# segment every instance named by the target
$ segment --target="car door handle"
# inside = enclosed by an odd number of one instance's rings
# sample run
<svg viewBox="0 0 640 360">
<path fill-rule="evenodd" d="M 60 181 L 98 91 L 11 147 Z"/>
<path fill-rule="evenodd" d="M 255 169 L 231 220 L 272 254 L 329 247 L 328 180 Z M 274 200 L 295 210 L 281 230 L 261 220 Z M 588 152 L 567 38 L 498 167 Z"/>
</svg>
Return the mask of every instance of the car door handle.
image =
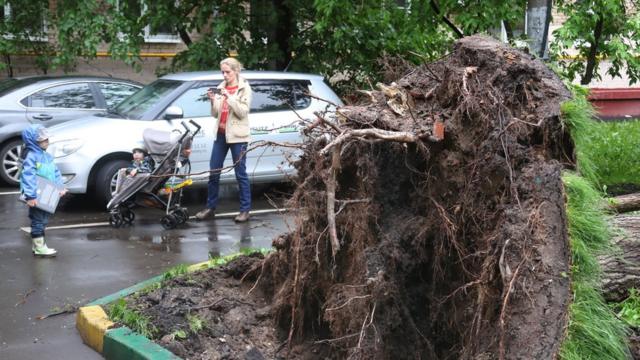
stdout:
<svg viewBox="0 0 640 360">
<path fill-rule="evenodd" d="M 53 118 L 51 115 L 47 114 L 40 114 L 38 115 L 34 115 L 33 118 L 39 120 L 43 121 L 50 120 Z"/>
</svg>

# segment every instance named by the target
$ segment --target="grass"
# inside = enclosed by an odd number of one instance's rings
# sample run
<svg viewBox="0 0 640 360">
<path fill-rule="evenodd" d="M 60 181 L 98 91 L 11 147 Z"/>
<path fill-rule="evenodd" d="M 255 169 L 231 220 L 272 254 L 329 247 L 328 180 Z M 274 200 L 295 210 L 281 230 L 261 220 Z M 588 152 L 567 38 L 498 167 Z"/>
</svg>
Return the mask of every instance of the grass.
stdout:
<svg viewBox="0 0 640 360">
<path fill-rule="evenodd" d="M 192 333 L 196 334 L 201 331 L 204 327 L 204 322 L 198 315 L 194 314 L 187 314 L 186 317 L 187 321 L 189 325 L 189 328 Z"/>
<path fill-rule="evenodd" d="M 640 184 L 640 120 L 633 120 L 617 122 L 605 122 L 594 120 L 594 113 L 593 109 L 586 99 L 586 89 L 574 87 L 574 100 L 562 104 L 561 109 L 563 116 L 563 120 L 571 129 L 572 138 L 576 146 L 576 153 L 578 161 L 578 169 L 581 175 L 588 179 L 599 188 L 606 185 L 625 184 Z"/>
<path fill-rule="evenodd" d="M 151 324 L 149 318 L 128 307 L 125 299 L 119 299 L 113 303 L 107 308 L 109 317 L 112 321 L 123 324 L 138 333 L 148 338 L 152 338 L 157 329 Z"/>
<path fill-rule="evenodd" d="M 567 336 L 560 351 L 560 358 L 566 360 L 591 359 L 628 359 L 629 355 L 626 340 L 627 327 L 619 320 L 601 296 L 600 278 L 601 274 L 599 265 L 595 255 L 608 250 L 611 233 L 603 210 L 604 198 L 586 179 L 568 171 L 563 177 L 568 197 L 567 212 L 569 223 L 569 232 L 572 254 L 572 289 L 575 297 L 569 309 L 570 317 Z"/>
<path fill-rule="evenodd" d="M 185 275 L 189 273 L 188 266 L 189 265 L 183 264 L 178 264 L 165 272 L 162 277 L 162 281 L 167 281 L 177 277 L 180 276 Z"/>
<path fill-rule="evenodd" d="M 575 144 L 575 149 L 577 161 L 577 168 L 580 174 L 596 185 L 601 185 L 598 178 L 596 165 L 592 159 L 592 148 L 589 144 L 593 139 L 595 132 L 594 110 L 586 98 L 587 94 L 586 89 L 576 86 L 572 86 L 574 99 L 561 104 L 561 118 L 565 125 L 569 127 L 572 139 Z"/>
<path fill-rule="evenodd" d="M 636 328 L 640 327 L 640 292 L 634 288 L 630 288 L 629 291 L 629 296 L 622 302 L 614 305 L 613 307 L 617 312 L 617 316 L 625 321 L 628 325 Z"/>
<path fill-rule="evenodd" d="M 271 249 L 263 248 L 258 249 L 249 247 L 247 248 L 241 248 L 239 253 L 224 256 L 220 256 L 210 257 L 208 266 L 213 267 L 223 265 L 236 258 L 242 255 L 247 256 L 256 253 L 261 253 L 265 255 L 271 251 Z"/>
<path fill-rule="evenodd" d="M 598 122 L 593 126 L 594 133 L 590 140 L 585 145 L 585 155 L 590 157 L 595 166 L 599 182 L 603 184 L 613 185 L 614 184 L 640 184 L 640 120 L 635 120 L 620 122 Z"/>
<path fill-rule="evenodd" d="M 567 335 L 560 349 L 559 357 L 564 360 L 601 359 L 628 359 L 630 356 L 626 340 L 628 329 L 625 323 L 619 319 L 602 297 L 601 284 L 601 270 L 596 258 L 598 254 L 609 251 L 612 232 L 604 209 L 606 204 L 603 194 L 599 189 L 608 184 L 614 184 L 626 178 L 621 175 L 611 176 L 603 173 L 603 169 L 619 168 L 622 172 L 629 164 L 623 164 L 624 156 L 612 157 L 602 155 L 612 134 L 608 134 L 608 127 L 616 124 L 610 123 L 602 123 L 592 120 L 593 109 L 586 99 L 586 90 L 574 86 L 574 100 L 562 104 L 562 119 L 569 128 L 576 147 L 577 167 L 578 173 L 568 172 L 563 173 L 563 180 L 567 194 L 567 213 L 572 261 L 571 270 L 573 301 L 569 309 L 569 321 Z M 629 143 L 614 144 L 622 151 L 628 149 Z"/>
</svg>

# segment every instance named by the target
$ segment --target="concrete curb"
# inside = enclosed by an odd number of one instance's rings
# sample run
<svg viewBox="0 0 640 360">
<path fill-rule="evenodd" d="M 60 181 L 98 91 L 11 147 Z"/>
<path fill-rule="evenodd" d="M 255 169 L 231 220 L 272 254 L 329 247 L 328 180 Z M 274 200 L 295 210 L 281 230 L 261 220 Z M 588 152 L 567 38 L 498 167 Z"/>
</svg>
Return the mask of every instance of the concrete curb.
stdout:
<svg viewBox="0 0 640 360">
<path fill-rule="evenodd" d="M 160 275 L 141 282 L 132 286 L 93 301 L 78 310 L 76 317 L 76 327 L 84 343 L 103 355 L 106 360 L 176 360 L 181 359 L 169 351 L 158 345 L 147 338 L 126 327 L 113 328 L 116 324 L 110 321 L 102 306 L 134 293 L 148 286 L 161 281 L 164 277 Z M 192 264 L 188 268 L 188 273 L 209 268 L 210 261 Z"/>
<path fill-rule="evenodd" d="M 98 352 L 102 353 L 103 347 L 103 339 L 106 331 L 115 325 L 114 323 L 109 320 L 107 315 L 104 311 L 101 306 L 96 305 L 83 307 L 78 310 L 76 318 L 76 326 L 83 340 L 83 342 Z"/>
</svg>

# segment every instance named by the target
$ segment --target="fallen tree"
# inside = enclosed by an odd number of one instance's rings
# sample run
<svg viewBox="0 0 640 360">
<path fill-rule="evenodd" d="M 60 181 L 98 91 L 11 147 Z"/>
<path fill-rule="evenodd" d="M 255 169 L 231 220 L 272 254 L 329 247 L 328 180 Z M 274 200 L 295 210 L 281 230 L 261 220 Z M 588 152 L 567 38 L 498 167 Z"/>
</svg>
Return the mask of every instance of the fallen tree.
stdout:
<svg viewBox="0 0 640 360">
<path fill-rule="evenodd" d="M 618 213 L 623 213 L 635 211 L 640 210 L 640 193 L 632 193 L 618 196 L 611 198 L 610 207 L 612 210 Z"/>
<path fill-rule="evenodd" d="M 640 217 L 628 215 L 619 215 L 613 218 L 612 225 L 618 230 L 615 235 L 612 242 L 616 248 L 611 254 L 603 255 L 598 258 L 603 272 L 602 280 L 603 294 L 608 301 L 617 302 L 624 300 L 628 295 L 628 290 L 632 288 L 640 289 Z"/>
<path fill-rule="evenodd" d="M 560 117 L 560 104 L 571 96 L 560 80 L 539 60 L 485 37 L 473 36 L 459 41 L 450 55 L 432 64 L 406 68 L 404 76 L 396 81 L 365 92 L 368 101 L 339 109 L 337 123 L 319 119 L 308 130 L 309 140 L 297 165 L 299 181 L 290 206 L 300 209 L 294 230 L 273 242 L 278 251 L 267 258 L 260 268 L 257 282 L 263 292 L 275 302 L 274 315 L 287 340 L 285 350 L 289 356 L 379 358 L 556 358 L 566 330 L 571 292 L 568 278 L 570 257 L 561 171 L 574 162 L 573 145 Z"/>
</svg>

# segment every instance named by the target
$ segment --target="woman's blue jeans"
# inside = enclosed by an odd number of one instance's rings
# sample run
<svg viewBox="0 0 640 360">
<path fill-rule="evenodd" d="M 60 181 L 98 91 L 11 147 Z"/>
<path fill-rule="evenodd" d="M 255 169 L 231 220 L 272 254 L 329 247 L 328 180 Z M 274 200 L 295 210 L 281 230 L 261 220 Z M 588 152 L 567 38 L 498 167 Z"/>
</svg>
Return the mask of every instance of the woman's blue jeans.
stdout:
<svg viewBox="0 0 640 360">
<path fill-rule="evenodd" d="M 35 207 L 29 207 L 29 211 L 28 214 L 31 221 L 31 237 L 35 238 L 44 236 L 45 229 L 49 219 L 50 215 L 49 213 L 45 211 Z"/>
<path fill-rule="evenodd" d="M 225 158 L 229 150 L 231 150 L 232 158 L 235 165 L 234 170 L 239 189 L 240 207 L 240 212 L 245 212 L 251 210 L 251 193 L 249 181 L 246 169 L 246 159 L 247 143 L 232 143 L 228 144 L 224 134 L 218 134 L 213 146 L 210 161 L 210 169 L 222 169 Z M 215 209 L 218 203 L 220 171 L 211 172 L 208 183 L 208 192 L 207 207 L 211 209 Z"/>
</svg>

